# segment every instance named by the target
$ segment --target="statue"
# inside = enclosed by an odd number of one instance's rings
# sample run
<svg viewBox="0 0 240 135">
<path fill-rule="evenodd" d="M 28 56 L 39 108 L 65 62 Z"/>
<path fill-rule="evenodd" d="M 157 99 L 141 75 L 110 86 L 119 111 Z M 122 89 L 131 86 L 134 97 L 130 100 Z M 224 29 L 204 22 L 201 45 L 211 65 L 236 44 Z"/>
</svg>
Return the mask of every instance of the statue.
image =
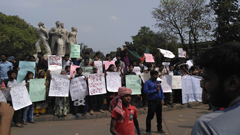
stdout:
<svg viewBox="0 0 240 135">
<path fill-rule="evenodd" d="M 51 36 L 51 49 L 53 54 L 64 55 L 63 52 L 63 39 L 62 41 L 63 32 L 60 27 L 60 23 L 58 20 L 56 23 L 56 27 L 52 27 L 49 32 L 49 33 Z M 57 42 L 57 49 L 55 49 L 55 45 Z"/>
<path fill-rule="evenodd" d="M 77 28 L 73 27 L 71 28 L 72 30 L 73 31 L 69 32 L 68 42 L 69 40 L 69 46 L 70 50 L 69 51 L 72 49 L 70 48 L 72 44 L 77 44 L 77 35 L 78 37 L 77 32 Z"/>
<path fill-rule="evenodd" d="M 62 34 L 63 33 L 62 37 L 63 43 L 63 54 L 69 53 L 70 50 L 67 49 L 69 48 L 67 43 L 69 42 L 68 39 L 69 32 L 65 29 L 64 28 L 64 23 L 62 23 L 60 24 L 61 30 Z"/>
<path fill-rule="evenodd" d="M 49 45 L 47 41 L 49 38 L 48 31 L 46 27 L 45 27 L 43 22 L 39 22 L 38 24 L 39 28 L 37 29 L 37 33 L 39 37 L 39 39 L 36 43 L 35 45 L 37 54 L 39 52 L 41 52 L 41 48 L 40 46 L 43 42 L 46 52 L 45 56 L 46 55 L 51 55 L 51 51 Z"/>
</svg>

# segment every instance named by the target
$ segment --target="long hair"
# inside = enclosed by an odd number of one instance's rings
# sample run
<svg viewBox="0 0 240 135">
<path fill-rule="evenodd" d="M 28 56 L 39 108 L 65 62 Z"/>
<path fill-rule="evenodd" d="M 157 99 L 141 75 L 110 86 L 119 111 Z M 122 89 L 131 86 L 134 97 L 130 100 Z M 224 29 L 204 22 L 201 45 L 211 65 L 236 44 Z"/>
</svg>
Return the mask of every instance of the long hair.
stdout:
<svg viewBox="0 0 240 135">
<path fill-rule="evenodd" d="M 24 79 L 26 82 L 29 80 L 29 75 L 34 73 L 30 71 L 28 71 Z"/>
</svg>

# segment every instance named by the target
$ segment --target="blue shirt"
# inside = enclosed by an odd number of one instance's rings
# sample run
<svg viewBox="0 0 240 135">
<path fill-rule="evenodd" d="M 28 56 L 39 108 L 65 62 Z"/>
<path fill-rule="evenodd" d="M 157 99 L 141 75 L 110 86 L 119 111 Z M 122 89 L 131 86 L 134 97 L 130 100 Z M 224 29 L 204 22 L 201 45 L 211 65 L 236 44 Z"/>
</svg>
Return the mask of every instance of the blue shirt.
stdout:
<svg viewBox="0 0 240 135">
<path fill-rule="evenodd" d="M 1 82 L 2 82 L 6 79 L 8 79 L 7 71 L 8 73 L 8 71 L 13 69 L 13 66 L 11 62 L 7 61 L 5 63 L 1 61 L 0 64 L 0 68 L 1 78 Z"/>
<path fill-rule="evenodd" d="M 160 89 L 161 90 L 157 91 L 157 83 L 159 83 L 159 84 L 161 83 L 156 80 L 154 83 L 153 80 L 151 78 L 145 82 L 144 85 L 144 91 L 143 89 L 144 94 L 147 94 L 148 95 L 147 99 L 150 100 L 157 100 L 162 99 L 160 100 L 164 101 L 164 97 L 165 99 L 162 88 L 161 86 L 158 86 Z"/>
</svg>

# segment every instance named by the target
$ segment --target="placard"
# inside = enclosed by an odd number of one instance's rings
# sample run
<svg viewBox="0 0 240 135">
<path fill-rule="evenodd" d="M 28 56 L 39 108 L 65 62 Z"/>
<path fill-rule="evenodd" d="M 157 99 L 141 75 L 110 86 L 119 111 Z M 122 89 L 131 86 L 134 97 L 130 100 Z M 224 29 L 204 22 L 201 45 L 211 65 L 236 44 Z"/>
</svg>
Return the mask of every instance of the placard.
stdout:
<svg viewBox="0 0 240 135">
<path fill-rule="evenodd" d="M 130 88 L 132 91 L 132 95 L 136 95 L 141 94 L 141 88 L 140 79 L 139 75 L 126 75 L 126 88 Z"/>
<path fill-rule="evenodd" d="M 182 89 L 182 85 L 181 76 L 172 76 L 172 89 Z"/>
<path fill-rule="evenodd" d="M 158 48 L 161 53 L 162 53 L 164 57 L 169 58 L 174 58 L 175 56 L 171 51 L 163 49 Z"/>
<path fill-rule="evenodd" d="M 32 102 L 35 102 L 42 101 L 46 100 L 46 92 L 45 79 L 30 79 L 29 88 L 29 95 Z"/>
<path fill-rule="evenodd" d="M 162 64 L 164 67 L 164 69 L 163 69 L 166 74 L 167 72 L 165 68 L 166 65 L 167 70 L 170 71 L 169 68 L 170 62 L 162 62 Z"/>
<path fill-rule="evenodd" d="M 144 53 L 146 63 L 147 62 L 155 62 L 153 58 L 153 55 L 151 54 Z"/>
<path fill-rule="evenodd" d="M 56 97 L 68 97 L 69 95 L 69 89 L 70 81 L 67 75 L 52 75 L 52 79 L 50 85 L 49 96 Z"/>
<path fill-rule="evenodd" d="M 107 93 L 106 91 L 105 82 L 105 78 L 103 73 L 99 73 L 101 74 L 89 74 L 88 82 L 89 90 L 89 95 L 99 95 Z"/>
<path fill-rule="evenodd" d="M 10 89 L 8 88 L 3 89 L 5 90 L 0 90 L 0 102 L 7 102 L 7 98 L 9 97 L 10 93 Z"/>
<path fill-rule="evenodd" d="M 87 77 L 88 77 L 88 75 L 92 73 L 93 69 L 93 67 L 91 66 L 87 67 L 82 67 L 82 74 Z"/>
<path fill-rule="evenodd" d="M 183 50 L 183 48 L 178 48 L 178 57 L 183 58 L 185 58 Z"/>
<path fill-rule="evenodd" d="M 80 77 L 73 78 L 71 81 L 70 90 L 70 92 L 72 100 L 73 101 L 77 100 L 81 98 L 86 98 L 84 97 L 88 95 L 87 85 L 86 80 L 84 80 L 85 77 L 84 76 L 80 76 Z"/>
<path fill-rule="evenodd" d="M 57 65 L 62 67 L 62 58 L 59 54 L 58 56 L 56 55 L 48 55 L 48 67 L 51 65 Z"/>
<path fill-rule="evenodd" d="M 74 44 L 73 45 L 72 43 L 71 48 L 70 58 L 80 58 L 80 45 Z"/>
<path fill-rule="evenodd" d="M 18 72 L 17 79 L 17 83 L 21 83 L 24 79 L 28 71 L 31 71 L 34 75 L 34 79 L 35 77 L 35 69 L 36 63 L 35 62 L 31 62 L 21 61 L 20 60 L 19 65 L 20 70 Z"/>
<path fill-rule="evenodd" d="M 21 84 L 19 85 L 15 86 L 17 87 L 12 87 L 10 91 L 10 92 L 12 99 L 13 107 L 15 111 L 16 111 L 23 108 L 31 105 L 32 103 L 27 90 L 26 86 L 22 86 Z"/>
<path fill-rule="evenodd" d="M 172 88 L 172 76 L 170 75 L 164 75 L 162 78 L 163 82 L 162 80 L 161 87 L 162 87 L 163 93 L 171 93 L 172 91 L 171 86 Z"/>
<path fill-rule="evenodd" d="M 133 72 L 137 73 L 135 74 L 137 75 L 141 75 L 141 68 L 138 66 L 134 66 Z"/>
<path fill-rule="evenodd" d="M 73 75 L 74 70 L 76 75 L 77 73 L 76 72 L 76 68 L 80 68 L 80 66 L 71 65 L 70 68 L 70 77 L 74 76 Z"/>
<path fill-rule="evenodd" d="M 121 77 L 120 75 L 121 73 L 119 72 L 107 72 L 106 75 L 107 73 L 106 80 L 107 86 L 107 90 L 110 92 L 118 92 L 118 88 L 122 86 L 121 83 L 122 85 L 121 81 Z"/>
<path fill-rule="evenodd" d="M 98 73 L 103 73 L 103 68 L 102 61 L 94 61 L 94 66 L 98 68 L 98 69 L 97 73 L 100 74 Z"/>
<path fill-rule="evenodd" d="M 150 72 L 146 73 L 144 71 L 141 75 L 141 78 L 143 82 L 144 83 L 151 78 Z"/>
<path fill-rule="evenodd" d="M 104 61 L 105 69 L 106 71 L 110 65 L 113 64 L 115 67 L 115 61 Z"/>
</svg>

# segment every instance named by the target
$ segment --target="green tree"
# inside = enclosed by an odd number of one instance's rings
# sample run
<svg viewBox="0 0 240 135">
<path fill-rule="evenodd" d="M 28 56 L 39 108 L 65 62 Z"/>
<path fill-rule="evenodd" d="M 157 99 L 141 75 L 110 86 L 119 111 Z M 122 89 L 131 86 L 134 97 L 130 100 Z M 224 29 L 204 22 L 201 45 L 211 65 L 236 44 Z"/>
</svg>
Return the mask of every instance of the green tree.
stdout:
<svg viewBox="0 0 240 135">
<path fill-rule="evenodd" d="M 217 40 L 216 44 L 230 42 L 237 41 L 235 42 L 240 42 L 240 15 L 239 1 L 237 0 L 210 0 L 210 5 L 215 12 L 216 17 L 217 27 L 215 30 L 215 36 Z"/>
<path fill-rule="evenodd" d="M 16 56 L 17 58 L 21 58 L 24 54 L 28 53 L 32 54 L 36 53 L 35 48 L 35 43 L 36 43 L 38 39 L 37 34 L 37 29 L 22 19 L 17 16 L 8 16 L 0 12 L 0 47 L 1 53 L 7 53 L 5 54 Z"/>
</svg>

